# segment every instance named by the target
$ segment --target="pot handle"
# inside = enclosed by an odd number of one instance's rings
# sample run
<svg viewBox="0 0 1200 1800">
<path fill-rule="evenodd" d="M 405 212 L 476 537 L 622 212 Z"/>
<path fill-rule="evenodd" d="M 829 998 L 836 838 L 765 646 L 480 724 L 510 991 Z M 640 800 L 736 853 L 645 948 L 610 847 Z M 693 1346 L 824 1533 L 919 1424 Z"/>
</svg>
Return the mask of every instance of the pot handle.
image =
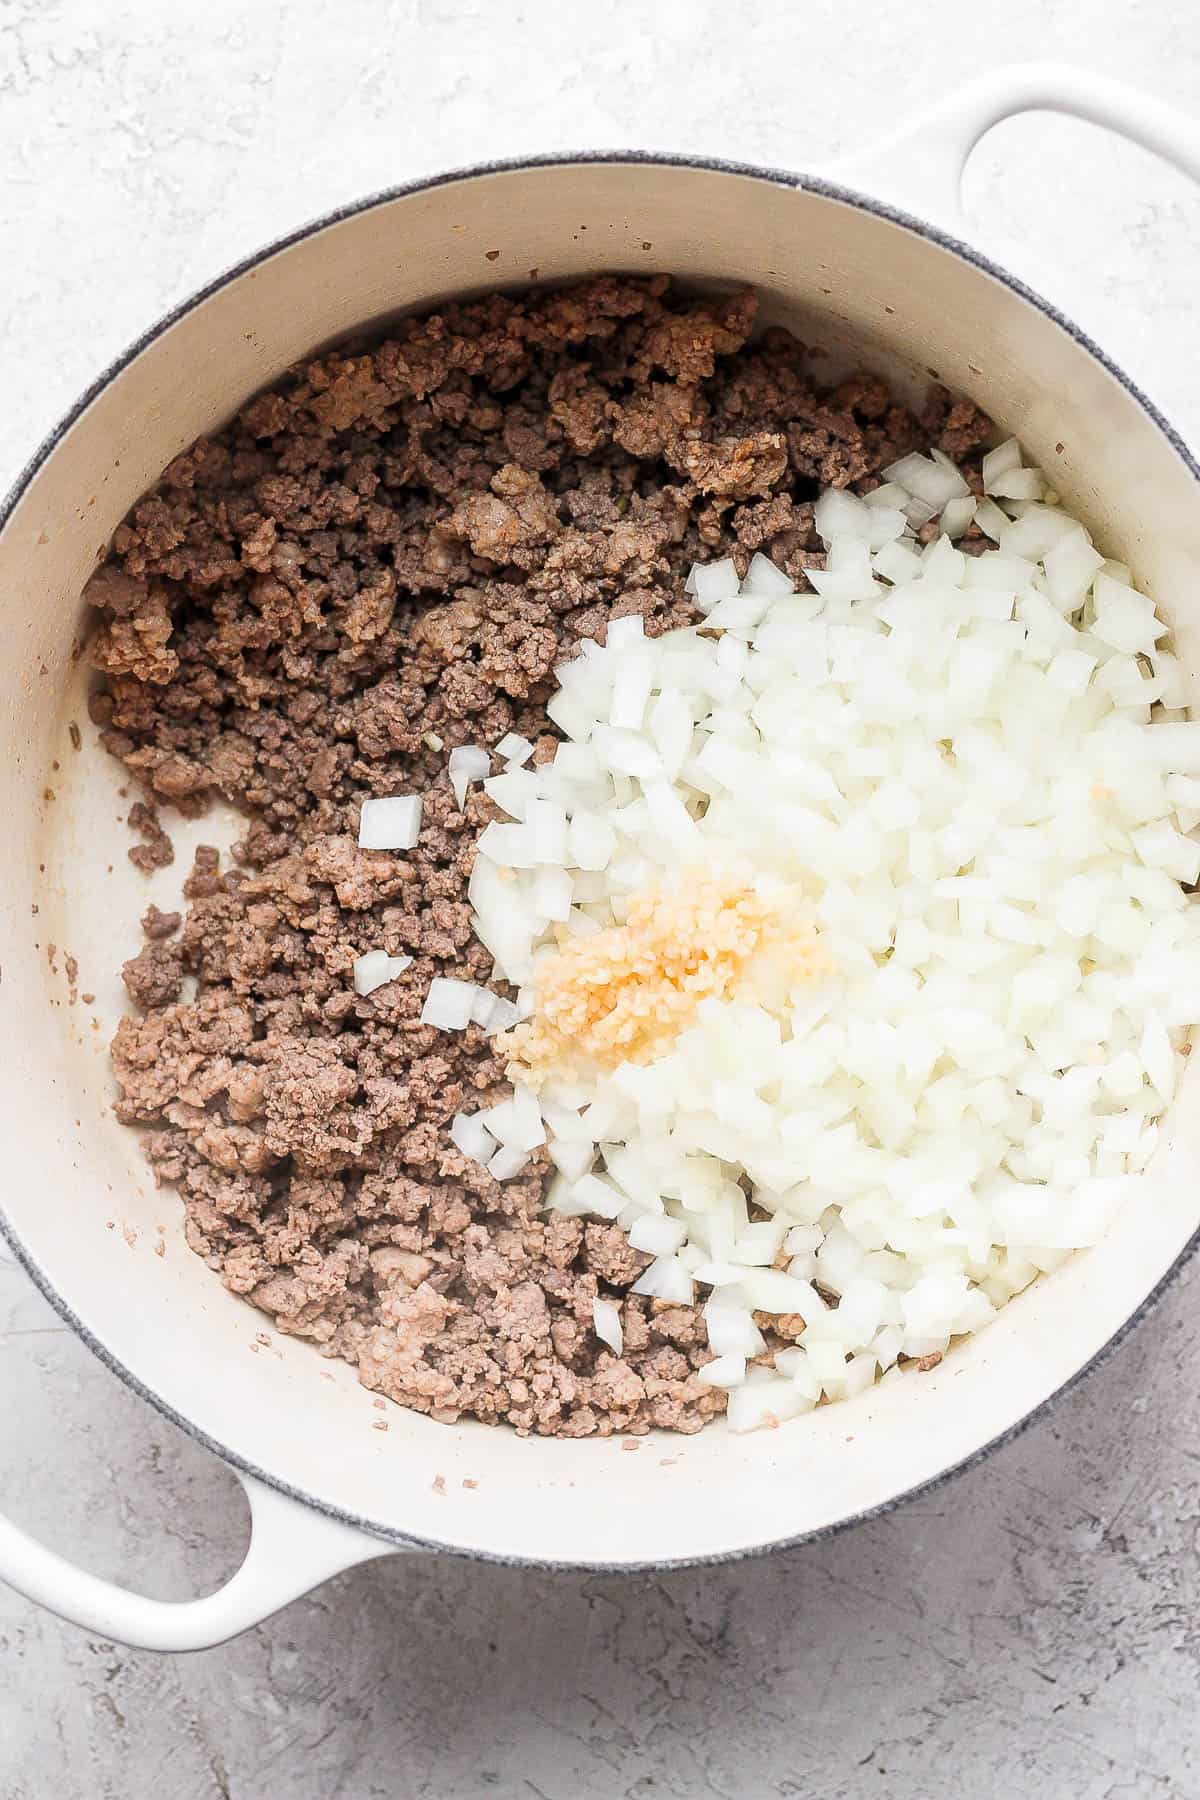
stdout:
<svg viewBox="0 0 1200 1800">
<path fill-rule="evenodd" d="M 1200 183 L 1200 126 L 1180 110 L 1111 78 L 1056 63 L 1030 62 L 996 70 L 967 85 L 919 119 L 831 169 L 830 178 L 850 187 L 861 187 L 952 230 L 962 231 L 961 183 L 966 163 L 976 144 L 996 123 L 1030 110 L 1047 110 L 1069 114 L 1113 131 L 1162 157 Z"/>
<path fill-rule="evenodd" d="M 267 1619 L 279 1609 L 331 1577 L 358 1564 L 416 1546 L 397 1545 L 330 1518 L 248 1476 L 239 1474 L 251 1507 L 252 1538 L 241 1566 L 219 1591 L 200 1599 L 175 1603 L 148 1598 L 87 1573 L 0 1517 L 0 1578 L 31 1600 L 87 1631 L 136 1648 L 164 1652 L 190 1651 L 214 1647 Z"/>
</svg>

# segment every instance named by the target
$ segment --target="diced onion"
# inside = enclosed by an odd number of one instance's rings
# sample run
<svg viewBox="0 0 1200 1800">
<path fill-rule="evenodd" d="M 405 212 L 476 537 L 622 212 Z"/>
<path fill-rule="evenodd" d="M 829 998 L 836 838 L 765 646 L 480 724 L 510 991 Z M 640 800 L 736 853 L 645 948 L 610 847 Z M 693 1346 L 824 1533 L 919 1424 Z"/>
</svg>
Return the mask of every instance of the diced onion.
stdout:
<svg viewBox="0 0 1200 1800">
<path fill-rule="evenodd" d="M 487 1166 L 489 1173 L 498 1181 L 507 1181 L 523 1171 L 529 1160 L 529 1153 L 506 1145 L 501 1145 L 495 1152 Z"/>
<path fill-rule="evenodd" d="M 415 845 L 419 836 L 422 807 L 421 797 L 416 795 L 399 795 L 365 800 L 360 811 L 359 846 L 368 849 L 409 849 Z"/>
<path fill-rule="evenodd" d="M 623 1332 L 619 1310 L 614 1303 L 606 1299 L 597 1297 L 592 1301 L 593 1325 L 597 1336 L 618 1356 L 623 1353 Z"/>
<path fill-rule="evenodd" d="M 486 1167 L 498 1147 L 496 1141 L 477 1114 L 473 1115 L 457 1113 L 452 1120 L 449 1133 L 451 1140 L 464 1156 L 481 1165 Z"/>
<path fill-rule="evenodd" d="M 420 1016 L 420 1022 L 445 1030 L 464 1030 L 471 1021 L 476 997 L 480 990 L 473 984 L 450 978 L 437 977 L 432 980 Z"/>
<path fill-rule="evenodd" d="M 392 956 L 381 950 L 374 950 L 356 958 L 353 965 L 353 979 L 355 990 L 359 995 L 366 996 L 379 987 L 393 980 L 412 964 L 412 956 L 402 955 Z"/>
<path fill-rule="evenodd" d="M 529 1152 L 545 1143 L 545 1131 L 537 1099 L 527 1087 L 515 1085 L 512 1097 L 486 1110 L 481 1116 L 487 1128 L 503 1147 Z"/>
<path fill-rule="evenodd" d="M 495 754 L 503 760 L 508 767 L 521 767 L 529 761 L 534 752 L 534 745 L 519 734 L 507 733 L 496 745 Z"/>
<path fill-rule="evenodd" d="M 658 1214 L 641 1214 L 629 1231 L 629 1242 L 633 1248 L 658 1256 L 670 1255 L 681 1247 L 687 1239 L 687 1227 L 682 1221 Z"/>
<path fill-rule="evenodd" d="M 732 1356 L 716 1357 L 696 1372 L 697 1379 L 704 1384 L 730 1389 L 741 1386 L 746 1380 L 746 1365 L 744 1357 Z"/>
<path fill-rule="evenodd" d="M 507 1181 L 544 1145 L 553 1172 L 547 1208 L 614 1224 L 649 1262 L 630 1290 L 665 1307 L 700 1303 L 712 1358 L 697 1378 L 727 1391 L 730 1429 L 753 1430 L 860 1393 L 901 1359 L 939 1355 L 1074 1248 L 1093 1244 L 1140 1184 L 1180 1077 L 1184 1032 L 1200 1018 L 1200 724 L 1182 719 L 1185 679 L 1152 600 L 1100 551 L 1010 439 L 983 457 L 984 499 L 940 450 L 900 457 L 873 495 L 824 491 L 813 516 L 828 553 L 803 591 L 759 552 L 741 583 L 732 557 L 692 567 L 697 625 L 650 639 L 632 612 L 560 668 L 548 713 L 564 738 L 553 760 L 534 767 L 530 742 L 508 733 L 484 791 L 508 817 L 481 832 L 469 886 L 476 934 L 520 994 L 516 1004 L 471 983 L 435 980 L 421 1017 L 446 1029 L 542 1024 L 554 961 L 596 948 L 585 993 L 603 995 L 621 969 L 606 947 L 641 908 L 673 905 L 703 879 L 754 894 L 780 923 L 807 922 L 828 954 L 829 974 L 808 981 L 767 940 L 728 988 L 704 998 L 649 1056 L 602 1066 L 572 1055 L 579 1015 L 560 1005 L 563 1058 L 484 1112 L 454 1119 L 451 1141 Z M 620 1310 L 597 1296 L 593 1318 L 599 1340 L 621 1354 Z M 954 544 L 973 524 L 995 545 L 972 557 Z M 788 1340 L 769 1368 L 758 1317 Z M 658 968 L 639 968 L 647 1006 Z"/>
<path fill-rule="evenodd" d="M 448 773 L 459 809 L 464 805 L 469 784 L 474 781 L 481 781 L 489 774 L 491 763 L 490 753 L 479 746 L 465 745 L 451 750 L 448 762 Z"/>
<path fill-rule="evenodd" d="M 973 494 L 962 497 L 951 498 L 944 507 L 940 516 L 940 530 L 950 538 L 960 538 L 968 529 L 976 515 L 977 502 Z"/>
<path fill-rule="evenodd" d="M 690 578 L 698 608 L 707 613 L 720 599 L 738 594 L 740 586 L 735 565 L 730 557 L 711 564 L 693 566 Z"/>
</svg>

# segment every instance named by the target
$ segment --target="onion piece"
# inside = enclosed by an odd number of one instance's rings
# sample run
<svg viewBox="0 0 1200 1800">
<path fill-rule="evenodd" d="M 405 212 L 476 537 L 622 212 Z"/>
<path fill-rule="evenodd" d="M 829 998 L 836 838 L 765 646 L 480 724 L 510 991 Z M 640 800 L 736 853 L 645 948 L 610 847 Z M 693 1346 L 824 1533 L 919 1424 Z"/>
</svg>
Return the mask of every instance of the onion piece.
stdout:
<svg viewBox="0 0 1200 1800">
<path fill-rule="evenodd" d="M 459 809 L 464 805 L 469 784 L 474 781 L 482 781 L 489 774 L 491 763 L 490 752 L 478 746 L 464 745 L 451 750 L 448 762 L 448 771 L 451 784 Z"/>
<path fill-rule="evenodd" d="M 958 469 L 947 459 L 935 451 L 928 458 L 918 453 L 907 454 L 884 470 L 885 479 L 902 487 L 913 497 L 932 509 L 930 516 L 939 511 L 951 500 L 969 495 L 969 485 Z"/>
<path fill-rule="evenodd" d="M 746 1379 L 746 1363 L 743 1357 L 730 1355 L 716 1358 L 696 1370 L 696 1379 L 704 1384 L 729 1389 L 742 1386 Z"/>
<path fill-rule="evenodd" d="M 392 956 L 381 950 L 374 950 L 356 958 L 353 965 L 353 982 L 356 992 L 362 996 L 368 995 L 377 988 L 393 980 L 412 964 L 413 957 L 405 955 Z"/>
<path fill-rule="evenodd" d="M 1010 469 L 993 477 L 987 489 L 988 494 L 992 497 L 1025 500 L 1040 500 L 1045 493 L 1045 484 L 1040 471 L 1032 468 Z"/>
<path fill-rule="evenodd" d="M 592 1301 L 593 1326 L 596 1334 L 619 1358 L 623 1350 L 623 1331 L 619 1310 L 614 1303 L 606 1299 L 598 1297 Z"/>
<path fill-rule="evenodd" d="M 679 1220 L 662 1215 L 642 1214 L 629 1230 L 628 1237 L 631 1247 L 655 1256 L 670 1256 L 683 1245 L 688 1235 L 687 1226 Z"/>
<path fill-rule="evenodd" d="M 766 1348 L 766 1342 L 753 1320 L 750 1309 L 736 1302 L 727 1303 L 722 1295 L 707 1302 L 704 1313 L 709 1344 L 717 1355 L 732 1355 L 751 1356 L 759 1354 Z"/>
<path fill-rule="evenodd" d="M 529 1152 L 545 1143 L 547 1137 L 536 1096 L 522 1084 L 514 1084 L 513 1096 L 484 1111 L 481 1116 L 487 1128 L 503 1147 Z"/>
<path fill-rule="evenodd" d="M 476 987 L 471 1006 L 470 1021 L 478 1026 L 488 1035 L 508 1030 L 521 1018 L 519 1008 L 512 1002 L 482 987 Z"/>
<path fill-rule="evenodd" d="M 969 495 L 950 499 L 943 508 L 940 517 L 940 530 L 952 539 L 960 537 L 968 530 L 976 515 L 977 503 L 975 496 Z"/>
<path fill-rule="evenodd" d="M 498 1147 L 496 1141 L 477 1114 L 469 1115 L 460 1112 L 454 1116 L 449 1131 L 450 1139 L 463 1155 L 482 1166 L 486 1167 Z"/>
<path fill-rule="evenodd" d="M 807 1409 L 809 1404 L 794 1383 L 774 1376 L 759 1383 L 750 1382 L 730 1393 L 726 1417 L 729 1429 L 736 1433 L 779 1426 Z"/>
<path fill-rule="evenodd" d="M 630 1292 L 683 1305 L 691 1303 L 694 1291 L 692 1278 L 675 1256 L 665 1255 L 657 1258 L 632 1285 Z"/>
<path fill-rule="evenodd" d="M 610 618 L 607 624 L 605 634 L 605 649 L 613 652 L 617 651 L 628 652 L 633 645 L 641 644 L 644 640 L 644 623 L 641 615 L 637 613 Z"/>
<path fill-rule="evenodd" d="M 1015 437 L 1010 437 L 1000 445 L 986 452 L 983 457 L 981 468 L 985 493 L 992 493 L 992 480 L 1022 467 L 1022 457 L 1020 444 Z"/>
<path fill-rule="evenodd" d="M 548 1148 L 552 1161 L 569 1183 L 576 1183 L 592 1171 L 595 1157 L 595 1146 L 590 1142 L 568 1140 L 557 1136 Z"/>
<path fill-rule="evenodd" d="M 487 825 L 478 842 L 478 852 L 504 868 L 531 869 L 535 866 L 534 843 L 531 831 L 523 824 L 509 824 L 493 821 Z"/>
<path fill-rule="evenodd" d="M 368 849 L 409 849 L 415 845 L 419 836 L 422 808 L 422 798 L 416 794 L 367 799 L 361 806 L 358 842 L 360 847 Z"/>
<path fill-rule="evenodd" d="M 795 594 L 795 585 L 791 578 L 761 551 L 756 551 L 752 557 L 740 590 L 742 594 L 762 594 L 775 598 Z"/>
<path fill-rule="evenodd" d="M 480 991 L 476 985 L 451 978 L 435 977 L 431 982 L 420 1016 L 420 1022 L 445 1030 L 464 1030 L 471 1023 L 473 1008 Z"/>
<path fill-rule="evenodd" d="M 1008 517 L 989 497 L 976 503 L 974 522 L 997 544 L 1010 525 Z"/>
<path fill-rule="evenodd" d="M 487 1165 L 488 1171 L 496 1181 L 505 1181 L 513 1178 L 524 1170 L 529 1160 L 528 1153 L 502 1144 L 495 1152 Z"/>
<path fill-rule="evenodd" d="M 527 739 L 517 733 L 509 733 L 500 739 L 495 748 L 495 753 L 510 769 L 524 766 L 534 755 L 534 745 Z"/>
<path fill-rule="evenodd" d="M 719 601 L 729 596 L 737 596 L 740 586 L 735 565 L 730 557 L 713 563 L 693 565 L 690 576 L 691 590 L 695 596 L 698 609 L 706 613 Z"/>
</svg>

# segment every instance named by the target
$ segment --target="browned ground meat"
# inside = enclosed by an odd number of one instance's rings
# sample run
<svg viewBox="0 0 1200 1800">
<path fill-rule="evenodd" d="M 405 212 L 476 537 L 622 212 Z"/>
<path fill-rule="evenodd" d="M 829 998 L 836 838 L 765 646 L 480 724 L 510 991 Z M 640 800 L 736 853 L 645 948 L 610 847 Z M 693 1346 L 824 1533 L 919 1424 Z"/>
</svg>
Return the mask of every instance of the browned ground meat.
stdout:
<svg viewBox="0 0 1200 1800">
<path fill-rule="evenodd" d="M 145 790 L 129 821 L 148 840 L 130 852 L 143 868 L 170 860 L 157 808 L 197 815 L 218 795 L 246 815 L 233 866 L 202 849 L 186 884 L 187 916 L 146 911 L 147 946 L 124 970 L 135 1012 L 122 1021 L 112 1047 L 123 1119 L 142 1125 L 154 1170 L 182 1193 L 189 1244 L 278 1326 L 356 1364 L 365 1385 L 447 1421 L 466 1414 L 533 1432 L 584 1435 L 700 1428 L 725 1402 L 695 1376 L 709 1356 L 700 1312 L 627 1295 L 645 1261 L 614 1227 L 540 1214 L 544 1166 L 501 1186 L 449 1145 L 447 1122 L 498 1090 L 503 1075 L 478 1029 L 447 1035 L 418 1023 L 424 992 L 438 973 L 488 981 L 491 959 L 473 938 L 465 892 L 476 836 L 491 810 L 477 788 L 458 811 L 445 774 L 448 749 L 519 730 L 552 755 L 544 714 L 555 664 L 615 615 L 641 613 L 654 634 L 691 618 L 684 577 L 695 558 L 765 551 L 798 579 L 818 557 L 811 507 L 820 482 L 869 489 L 887 461 L 931 439 L 968 458 L 989 430 L 977 410 L 937 390 L 918 419 L 869 374 L 822 393 L 797 342 L 777 328 L 748 344 L 756 303 L 749 293 L 703 302 L 672 297 L 666 280 L 602 277 L 568 290 L 489 298 L 404 323 L 383 344 L 322 356 L 249 402 L 230 426 L 182 453 L 123 525 L 86 592 L 101 617 L 91 654 L 107 680 L 92 709 L 103 740 Z M 400 790 L 425 793 L 421 838 L 405 856 L 357 848 L 361 801 Z M 361 999 L 349 980 L 354 956 L 377 946 L 415 959 L 401 978 Z M 618 1300 L 626 1339 L 621 1359 L 598 1343 L 591 1322 L 597 1292 Z"/>
</svg>

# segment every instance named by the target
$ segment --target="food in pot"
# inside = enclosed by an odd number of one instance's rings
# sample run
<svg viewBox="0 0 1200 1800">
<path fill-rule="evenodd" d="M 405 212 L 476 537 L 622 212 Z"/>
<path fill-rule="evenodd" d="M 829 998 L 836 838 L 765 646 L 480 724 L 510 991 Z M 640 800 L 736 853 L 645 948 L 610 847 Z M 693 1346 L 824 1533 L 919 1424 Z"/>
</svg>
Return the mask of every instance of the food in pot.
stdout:
<svg viewBox="0 0 1200 1800">
<path fill-rule="evenodd" d="M 1185 1028 L 1200 1012 L 1194 902 L 1200 756 L 1153 606 L 1090 543 L 1010 443 L 979 455 L 992 430 L 976 409 L 936 391 L 918 419 L 866 375 L 823 393 L 786 332 L 748 343 L 754 299 L 683 300 L 660 281 L 602 279 L 578 288 L 460 305 L 301 368 L 175 462 L 122 528 L 86 593 L 103 615 L 93 654 L 108 680 L 94 707 L 104 740 L 148 790 L 137 819 L 159 856 L 159 802 L 196 814 L 217 795 L 248 815 L 232 867 L 203 851 L 185 884 L 187 919 L 149 910 L 146 948 L 124 971 L 136 1006 L 112 1044 L 122 1119 L 143 1125 L 154 1169 L 183 1195 L 189 1243 L 277 1324 L 356 1364 L 364 1384 L 423 1411 L 566 1435 L 698 1428 L 728 1406 L 735 1426 L 769 1423 L 858 1390 L 898 1363 L 927 1365 L 1029 1280 L 1096 1235 L 1151 1151 Z"/>
<path fill-rule="evenodd" d="M 1154 1203 L 1138 1190 L 1175 1084 L 1185 1029 L 1200 1013 L 1200 845 L 1196 841 L 1200 725 L 1171 721 L 1182 692 L 1163 624 L 1121 567 L 1106 562 L 1010 441 L 984 457 L 985 499 L 943 458 L 905 457 L 867 498 L 828 488 L 814 514 L 828 556 L 803 593 L 759 555 L 741 581 L 732 559 L 693 568 L 700 624 L 647 640 L 640 619 L 614 621 L 605 643 L 563 664 L 550 713 L 567 737 L 552 763 L 507 769 L 482 784 L 513 821 L 486 828 L 471 879 L 477 930 L 516 989 L 519 1022 L 494 1041 L 507 1057 L 515 1098 L 456 1120 L 457 1141 L 495 1173 L 516 1169 L 543 1143 L 559 1170 L 546 1199 L 554 1211 L 615 1221 L 652 1261 L 630 1290 L 667 1306 L 702 1299 L 711 1361 L 697 1378 L 728 1390 L 731 1426 L 771 1424 L 867 1386 L 903 1357 L 931 1365 L 1041 1272 L 1100 1237 L 1118 1206 Z M 974 520 L 998 543 L 971 557 L 953 543 Z M 920 550 L 910 525 L 934 504 L 942 527 Z M 620 1351 L 621 1311 L 596 1317 L 597 1332 Z"/>
</svg>

